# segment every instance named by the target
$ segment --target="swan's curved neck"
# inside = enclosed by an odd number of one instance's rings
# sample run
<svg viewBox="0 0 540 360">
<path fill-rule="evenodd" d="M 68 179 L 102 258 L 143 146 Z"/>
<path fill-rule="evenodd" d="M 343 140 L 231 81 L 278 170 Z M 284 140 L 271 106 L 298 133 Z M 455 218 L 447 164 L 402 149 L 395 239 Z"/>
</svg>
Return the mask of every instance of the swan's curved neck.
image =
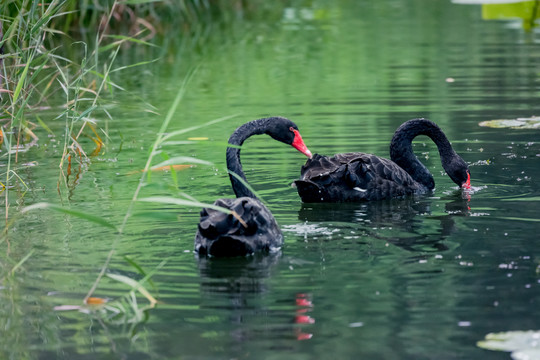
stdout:
<svg viewBox="0 0 540 360">
<path fill-rule="evenodd" d="M 432 174 L 429 171 L 418 159 L 413 153 L 412 144 L 413 139 L 419 135 L 426 135 L 432 139 L 438 148 L 442 164 L 445 169 L 452 159 L 456 154 L 447 138 L 440 128 L 432 121 L 425 119 L 415 119 L 407 122 L 400 126 L 396 131 L 392 139 L 390 147 L 390 156 L 393 161 L 410 174 L 413 179 L 431 190 L 435 186 Z"/>
<path fill-rule="evenodd" d="M 230 137 L 228 143 L 231 145 L 241 146 L 246 139 L 254 135 L 264 134 L 267 128 L 270 120 L 265 118 L 249 122 L 239 127 Z M 235 173 L 247 183 L 247 180 L 243 171 L 240 159 L 240 148 L 232 147 L 228 147 L 226 153 L 227 168 L 231 172 Z M 256 198 L 256 195 L 251 191 L 239 180 L 233 175 L 229 174 L 231 183 L 234 191 L 237 197 L 247 197 Z"/>
</svg>

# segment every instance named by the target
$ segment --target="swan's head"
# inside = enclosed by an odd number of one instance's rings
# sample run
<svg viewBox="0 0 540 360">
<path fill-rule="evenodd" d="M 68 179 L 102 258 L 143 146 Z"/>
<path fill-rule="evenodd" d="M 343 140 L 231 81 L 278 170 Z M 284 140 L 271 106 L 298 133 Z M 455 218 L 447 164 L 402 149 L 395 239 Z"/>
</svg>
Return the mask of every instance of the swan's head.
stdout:
<svg viewBox="0 0 540 360">
<path fill-rule="evenodd" d="M 455 154 L 454 158 L 452 160 L 445 169 L 449 177 L 459 186 L 464 189 L 471 189 L 470 178 L 470 171 L 467 164 L 459 155 Z"/>
<path fill-rule="evenodd" d="M 297 125 L 293 122 L 285 118 L 280 117 L 276 117 L 271 119 L 271 121 L 265 133 L 277 140 L 292 146 L 299 151 L 311 159 L 312 154 L 305 144 L 299 132 Z"/>
</svg>

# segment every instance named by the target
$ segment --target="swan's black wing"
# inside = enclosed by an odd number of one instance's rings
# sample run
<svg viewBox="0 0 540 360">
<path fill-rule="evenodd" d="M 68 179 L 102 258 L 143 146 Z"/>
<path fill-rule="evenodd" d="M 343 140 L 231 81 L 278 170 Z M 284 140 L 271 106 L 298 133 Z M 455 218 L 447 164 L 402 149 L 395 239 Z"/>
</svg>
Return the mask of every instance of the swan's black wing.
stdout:
<svg viewBox="0 0 540 360">
<path fill-rule="evenodd" d="M 213 204 L 231 210 L 237 213 L 248 226 L 244 227 L 235 216 L 213 209 L 205 208 L 201 211 L 200 221 L 195 239 L 195 251 L 201 255 L 222 256 L 244 256 L 260 251 L 275 251 L 283 245 L 283 236 L 274 217 L 265 205 L 256 199 L 245 197 L 233 199 L 219 199 Z"/>
<path fill-rule="evenodd" d="M 301 171 L 301 180 L 294 181 L 298 192 L 303 202 L 334 202 L 367 201 L 401 197 L 410 194 L 422 192 L 426 190 L 422 185 L 413 180 L 408 173 L 392 161 L 371 154 L 359 153 L 344 153 L 329 157 L 316 154 L 306 162 Z"/>
</svg>

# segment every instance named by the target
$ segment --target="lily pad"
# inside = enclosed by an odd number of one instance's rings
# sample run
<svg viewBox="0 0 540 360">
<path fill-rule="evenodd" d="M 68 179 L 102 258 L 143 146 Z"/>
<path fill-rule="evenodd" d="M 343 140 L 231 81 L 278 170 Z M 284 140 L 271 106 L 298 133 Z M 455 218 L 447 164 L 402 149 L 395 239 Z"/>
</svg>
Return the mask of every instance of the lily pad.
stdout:
<svg viewBox="0 0 540 360">
<path fill-rule="evenodd" d="M 540 331 L 531 331 L 512 331 L 496 333 L 491 333 L 487 334 L 484 340 L 477 342 L 478 347 L 489 350 L 512 352 L 511 357 L 516 360 L 540 359 Z"/>
<path fill-rule="evenodd" d="M 520 351 L 516 351 L 511 354 L 512 359 L 517 360 L 533 360 L 540 359 L 540 349 L 528 349 L 526 350 Z"/>
<path fill-rule="evenodd" d="M 528 118 L 506 119 L 491 120 L 480 122 L 479 125 L 484 127 L 499 128 L 524 129 L 540 129 L 540 117 L 535 116 Z"/>
</svg>

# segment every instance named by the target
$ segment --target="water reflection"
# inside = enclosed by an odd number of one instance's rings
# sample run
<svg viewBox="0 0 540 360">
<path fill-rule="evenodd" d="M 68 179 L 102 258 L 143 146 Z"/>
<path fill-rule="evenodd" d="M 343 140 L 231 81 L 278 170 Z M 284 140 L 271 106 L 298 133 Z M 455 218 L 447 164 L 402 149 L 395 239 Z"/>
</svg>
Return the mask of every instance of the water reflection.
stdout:
<svg viewBox="0 0 540 360">
<path fill-rule="evenodd" d="M 31 213 L 15 223 L 10 241 L 12 254 L 20 254 L 10 268 L 32 248 L 35 252 L 15 274 L 22 282 L 16 289 L 4 284 L 0 314 L 5 330 L 2 344 L 8 358 L 118 358 L 249 359 L 278 358 L 399 359 L 450 358 L 477 359 L 487 356 L 473 345 L 487 333 L 507 329 L 538 328 L 538 244 L 540 196 L 538 131 L 485 128 L 477 125 L 484 120 L 530 118 L 538 107 L 538 47 L 526 41 L 521 30 L 511 31 L 501 23 L 479 21 L 479 8 L 454 5 L 448 1 L 378 2 L 324 2 L 330 8 L 329 31 L 318 31 L 319 20 L 301 22 L 314 28 L 307 31 L 280 31 L 281 11 L 259 25 L 224 29 L 222 45 L 210 48 L 170 128 L 171 132 L 232 113 L 291 115 L 301 126 L 306 142 L 320 152 L 337 153 L 354 149 L 386 156 L 391 135 L 403 120 L 421 115 L 438 120 L 455 142 L 456 148 L 473 166 L 474 185 L 486 186 L 469 201 L 450 191 L 431 143 L 418 142 L 416 149 L 435 177 L 439 197 L 375 203 L 301 205 L 296 192 L 285 188 L 284 181 L 297 178 L 301 160 L 263 142 L 252 142 L 244 164 L 253 182 L 268 202 L 286 236 L 283 254 L 262 258 L 194 260 L 191 253 L 199 209 L 167 209 L 174 219 L 162 218 L 163 208 L 153 208 L 153 219 L 131 218 L 128 231 L 136 241 L 121 241 L 114 258 L 134 254 L 145 269 L 153 269 L 165 256 L 172 259 L 153 279 L 161 302 L 138 332 L 135 344 L 117 327 L 102 328 L 77 312 L 59 316 L 39 301 L 51 288 L 68 294 L 86 292 L 110 250 L 111 240 L 99 226 L 49 212 Z M 120 100 L 114 115 L 120 133 L 112 132 L 107 154 L 80 171 L 74 157 L 68 185 L 76 189 L 70 205 L 120 224 L 139 181 L 137 176 L 121 176 L 144 167 L 145 155 L 164 117 L 127 110 L 137 108 L 132 92 Z M 171 196 L 181 190 L 205 203 L 232 191 L 223 172 L 226 135 L 236 128 L 234 122 L 224 122 L 186 136 L 201 136 L 210 139 L 162 149 L 162 155 L 180 155 L 215 161 L 215 168 L 197 167 L 177 172 L 178 185 L 169 174 L 153 173 L 141 196 Z M 25 202 L 58 201 L 56 190 L 62 139 L 51 139 L 44 152 L 34 146 L 26 154 L 35 153 L 40 165 L 25 170 L 25 182 L 36 187 Z M 144 76 L 141 95 L 165 114 L 182 79 L 184 63 L 201 63 L 199 54 L 194 58 L 179 57 L 182 66 L 159 64 L 157 76 Z M 118 72 L 119 83 L 130 82 L 136 72 Z M 107 294 L 126 291 L 123 285 L 115 283 L 104 289 Z M 122 353 L 108 355 L 111 336 Z"/>
<path fill-rule="evenodd" d="M 356 238 L 360 239 L 361 237 L 380 239 L 409 251 L 444 251 L 449 249 L 444 240 L 458 229 L 454 218 L 466 216 L 470 213 L 469 199 L 462 196 L 460 191 L 441 199 L 425 198 L 412 198 L 360 203 L 318 204 L 303 204 L 298 212 L 298 219 L 307 223 L 318 223 L 317 231 L 324 227 L 327 233 L 332 233 L 331 228 L 335 226 L 344 229 L 349 228 Z M 427 224 L 426 219 L 438 220 L 438 225 L 435 229 L 431 223 Z M 444 202 L 444 213 L 438 209 L 441 200 Z M 295 229 L 288 227 L 289 232 Z M 343 237 L 349 237 L 346 233 Z"/>
<path fill-rule="evenodd" d="M 201 291 L 203 302 L 200 307 L 214 311 L 227 311 L 227 322 L 233 325 L 228 332 L 231 339 L 237 344 L 254 341 L 279 340 L 309 340 L 313 335 L 304 328 L 316 322 L 309 313 L 314 306 L 310 295 L 299 291 L 291 292 L 274 304 L 269 304 L 261 301 L 261 295 L 271 291 L 271 278 L 278 270 L 278 266 L 281 262 L 282 254 L 278 252 L 265 255 L 261 254 L 246 257 L 228 258 L 198 258 Z"/>
<path fill-rule="evenodd" d="M 199 273 L 201 277 L 201 288 L 203 293 L 210 294 L 226 294 L 231 302 L 227 308 L 233 309 L 247 305 L 246 295 L 252 293 L 264 293 L 268 291 L 268 287 L 265 281 L 273 274 L 281 256 L 281 252 L 277 252 L 266 255 L 260 254 L 252 256 L 218 259 L 220 258 L 213 258 L 199 257 L 198 260 Z"/>
<path fill-rule="evenodd" d="M 483 0 L 452 0 L 453 3 L 458 4 L 481 5 L 482 9 L 482 20 L 510 20 L 514 21 L 517 19 L 522 19 L 522 26 L 524 30 L 529 31 L 537 25 L 537 19 L 540 18 L 540 2 L 537 0 L 520 0 L 505 1 Z"/>
</svg>

